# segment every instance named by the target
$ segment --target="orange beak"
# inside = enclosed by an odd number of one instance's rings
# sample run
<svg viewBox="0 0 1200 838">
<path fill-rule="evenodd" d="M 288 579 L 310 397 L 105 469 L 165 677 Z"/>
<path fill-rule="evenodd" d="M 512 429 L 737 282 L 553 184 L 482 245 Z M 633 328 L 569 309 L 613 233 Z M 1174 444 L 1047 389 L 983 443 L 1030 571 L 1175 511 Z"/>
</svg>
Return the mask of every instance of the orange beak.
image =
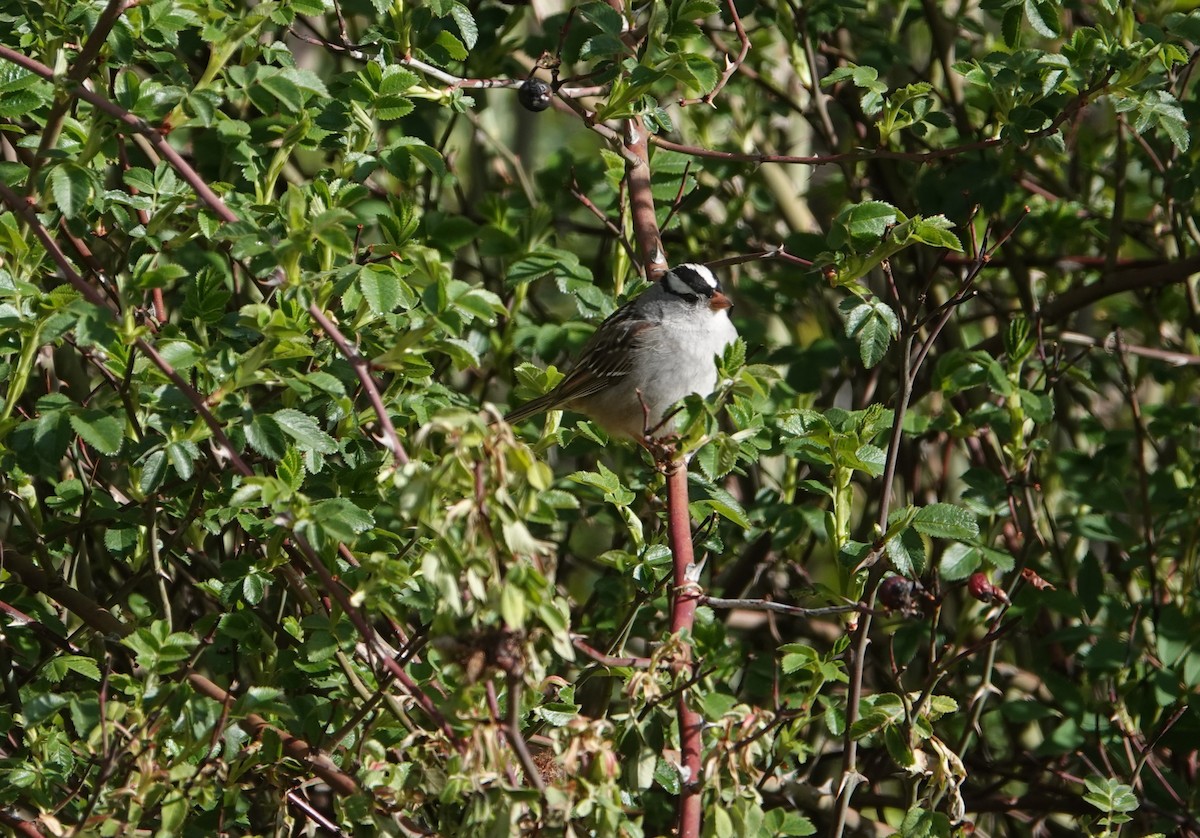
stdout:
<svg viewBox="0 0 1200 838">
<path fill-rule="evenodd" d="M 732 308 L 733 304 L 729 297 L 724 294 L 720 291 L 714 291 L 710 299 L 709 305 L 711 310 L 715 312 L 727 309 Z"/>
</svg>

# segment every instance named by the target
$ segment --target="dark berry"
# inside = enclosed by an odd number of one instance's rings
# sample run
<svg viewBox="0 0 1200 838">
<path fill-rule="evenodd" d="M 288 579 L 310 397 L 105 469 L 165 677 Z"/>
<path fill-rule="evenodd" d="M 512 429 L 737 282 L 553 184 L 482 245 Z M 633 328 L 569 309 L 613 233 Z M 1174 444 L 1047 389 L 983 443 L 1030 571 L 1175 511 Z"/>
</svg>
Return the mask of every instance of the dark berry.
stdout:
<svg viewBox="0 0 1200 838">
<path fill-rule="evenodd" d="M 902 576 L 891 576 L 882 581 L 877 596 L 879 601 L 889 610 L 900 611 L 907 613 L 914 608 L 913 594 L 915 586 L 913 582 Z"/>
<path fill-rule="evenodd" d="M 991 583 L 986 573 L 982 572 L 975 572 L 968 580 L 968 590 L 971 596 L 984 603 L 990 603 L 996 600 L 1007 603 L 1008 599 L 1004 591 Z"/>
<path fill-rule="evenodd" d="M 551 86 L 542 80 L 535 78 L 528 78 L 518 89 L 518 99 L 522 106 L 531 111 L 538 112 L 546 110 L 550 105 L 553 92 Z"/>
</svg>

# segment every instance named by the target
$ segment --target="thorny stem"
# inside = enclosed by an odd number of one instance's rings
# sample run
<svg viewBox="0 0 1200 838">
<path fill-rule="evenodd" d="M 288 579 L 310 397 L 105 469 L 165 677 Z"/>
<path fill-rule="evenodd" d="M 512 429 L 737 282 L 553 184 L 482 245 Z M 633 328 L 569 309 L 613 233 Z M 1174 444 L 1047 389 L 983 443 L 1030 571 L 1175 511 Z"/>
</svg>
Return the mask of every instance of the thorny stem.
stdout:
<svg viewBox="0 0 1200 838">
<path fill-rule="evenodd" d="M 673 560 L 675 587 L 672 603 L 671 630 L 673 634 L 692 633 L 695 611 L 701 595 L 691 536 L 690 514 L 688 507 L 688 480 L 686 462 L 678 457 L 670 466 L 667 475 L 668 533 Z M 702 794 L 701 755 L 703 719 L 689 704 L 689 691 L 681 690 L 677 699 L 681 762 L 682 784 L 679 801 L 678 834 L 681 838 L 696 838 L 700 833 Z M 683 644 L 678 667 L 681 672 L 690 674 L 694 670 L 690 641 Z"/>
<path fill-rule="evenodd" d="M 313 303 L 309 308 L 310 313 L 336 345 L 341 353 L 350 363 L 376 413 L 383 431 L 385 443 L 391 450 L 396 464 L 402 466 L 409 462 L 407 454 L 399 440 L 396 430 L 384 405 L 378 388 L 370 374 L 369 363 L 344 337 L 331 320 L 317 304 Z"/>
<path fill-rule="evenodd" d="M 648 132 L 641 118 L 632 118 L 624 124 L 624 144 L 626 164 L 626 180 L 629 186 L 631 218 L 635 236 L 642 259 L 642 266 L 647 278 L 655 279 L 667 269 L 666 257 L 663 250 L 654 209 L 648 153 Z"/>
<path fill-rule="evenodd" d="M 541 773 L 533 759 L 521 731 L 520 723 L 521 715 L 521 694 L 523 683 L 520 675 L 514 672 L 509 672 L 507 678 L 508 695 L 507 696 L 508 710 L 505 728 L 505 733 L 510 745 L 521 763 L 528 780 L 538 791 L 544 793 L 546 786 Z"/>
<path fill-rule="evenodd" d="M 23 585 L 56 601 L 93 630 L 103 636 L 112 635 L 125 638 L 134 630 L 96 603 L 87 595 L 38 568 L 27 558 L 13 550 L 4 548 L 5 567 L 19 578 Z M 268 732 L 273 732 L 289 756 L 304 764 L 339 794 L 347 795 L 360 794 L 361 790 L 354 778 L 340 770 L 328 755 L 306 742 L 272 725 L 256 713 L 249 713 L 237 719 L 237 724 L 256 740 Z M 196 673 L 189 673 L 185 678 L 197 692 L 221 704 L 235 700 L 231 694 L 203 676 Z"/>
</svg>

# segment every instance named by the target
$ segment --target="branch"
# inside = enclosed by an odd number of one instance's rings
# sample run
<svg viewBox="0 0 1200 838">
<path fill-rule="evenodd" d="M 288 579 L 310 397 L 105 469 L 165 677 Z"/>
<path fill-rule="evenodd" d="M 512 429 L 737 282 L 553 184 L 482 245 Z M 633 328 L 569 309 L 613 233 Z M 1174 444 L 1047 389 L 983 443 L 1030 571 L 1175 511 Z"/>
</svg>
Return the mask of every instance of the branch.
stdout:
<svg viewBox="0 0 1200 838">
<path fill-rule="evenodd" d="M 625 122 L 623 144 L 626 154 L 626 180 L 629 190 L 632 227 L 642 259 L 642 267 L 647 278 L 655 280 L 667 269 L 666 257 L 663 250 L 654 207 L 647 145 L 649 134 L 641 118 L 632 118 Z"/>
<path fill-rule="evenodd" d="M 813 608 L 807 608 L 761 599 L 728 599 L 702 595 L 699 603 L 718 609 L 738 609 L 754 611 L 782 613 L 792 616 L 805 617 L 828 616 L 852 612 L 867 613 L 868 609 L 861 603 Z"/>
<path fill-rule="evenodd" d="M 331 338 L 342 354 L 350 363 L 376 413 L 382 427 L 385 446 L 391 449 L 396 465 L 405 466 L 409 461 L 407 454 L 400 442 L 394 426 L 384 405 L 377 386 L 370 374 L 369 363 L 346 339 L 317 303 L 312 303 L 309 307 L 309 312 Z"/>
<path fill-rule="evenodd" d="M 736 3 L 732 0 L 728 0 L 727 6 L 740 43 L 740 50 L 736 58 L 731 60 L 726 53 L 726 69 L 713 90 L 699 98 L 689 99 L 680 99 L 679 106 L 686 106 L 693 104 L 711 104 L 742 65 L 750 49 L 750 42 L 736 7 Z"/>
<path fill-rule="evenodd" d="M 107 300 L 77 272 L 49 232 L 40 221 L 32 203 L 13 192 L 6 183 L 0 181 L 0 200 L 9 205 L 10 209 L 24 220 L 61 272 L 83 297 L 97 307 L 115 311 L 115 307 Z M 252 471 L 229 440 L 221 425 L 209 409 L 203 397 L 181 377 L 178 373 L 146 339 L 138 337 L 135 344 L 176 387 L 192 405 L 208 427 L 214 438 L 236 469 L 244 476 L 252 475 Z"/>
<path fill-rule="evenodd" d="M 323 587 L 335 600 L 354 626 L 369 648 L 379 651 L 379 642 L 375 632 L 351 600 L 344 587 L 337 581 L 311 546 L 294 530 L 291 534 L 291 543 L 284 546 L 290 556 L 300 564 L 308 566 L 319 578 Z M 451 743 L 461 750 L 465 749 L 465 742 L 454 730 L 432 700 L 412 679 L 402 665 L 385 650 L 379 657 L 382 664 L 401 685 L 430 720 L 434 722 Z"/>
<path fill-rule="evenodd" d="M 649 142 L 661 148 L 699 157 L 757 164 L 770 163 L 810 165 L 828 165 L 860 161 L 887 159 L 922 163 L 995 147 L 1014 142 L 997 137 L 940 149 L 918 152 L 904 152 L 887 149 L 864 150 L 815 156 L 760 154 L 720 151 L 674 142 L 653 134 Z M 1026 143 L 1049 136 L 1057 132 L 1060 126 L 1107 89 L 1107 83 L 1100 80 L 1079 93 L 1073 101 L 1046 127 L 1020 138 Z"/>
<path fill-rule="evenodd" d="M 17 576 L 25 587 L 51 598 L 101 635 L 129 636 L 134 630 L 95 602 L 92 598 L 48 574 L 23 555 L 5 547 L 3 551 L 4 567 Z M 236 721 L 238 725 L 257 741 L 269 732 L 278 737 L 286 754 L 308 768 L 312 773 L 326 782 L 337 794 L 345 796 L 358 794 L 363 791 L 352 776 L 342 771 L 327 754 L 305 741 L 271 724 L 257 714 L 249 713 Z M 191 672 L 185 678 L 195 691 L 220 703 L 236 703 L 237 697 L 201 675 Z"/>
<path fill-rule="evenodd" d="M 1129 291 L 1146 290 L 1183 282 L 1200 272 L 1200 254 L 1188 258 L 1149 266 L 1125 269 L 1108 273 L 1096 282 L 1073 289 L 1046 303 L 1037 315 L 1043 325 L 1052 325 L 1064 320 L 1083 309 L 1108 297 Z M 975 345 L 972 349 L 995 355 L 1002 346 L 1003 336 L 998 334 Z"/>
<path fill-rule="evenodd" d="M 651 658 L 626 656 L 620 657 L 608 655 L 592 647 L 580 636 L 572 636 L 572 645 L 593 660 L 604 666 L 611 667 L 648 668 L 651 664 Z"/>
<path fill-rule="evenodd" d="M 697 157 L 758 164 L 771 163 L 809 165 L 832 165 L 849 162 L 884 159 L 918 162 L 926 162 L 1001 145 L 1005 141 L 996 138 L 925 152 L 902 152 L 885 149 L 865 150 L 824 155 L 804 156 L 733 152 L 723 151 L 678 143 L 652 134 L 649 141 L 657 147 Z"/>
<path fill-rule="evenodd" d="M 544 794 L 546 787 L 545 781 L 529 750 L 520 728 L 522 680 L 520 674 L 510 671 L 507 675 L 508 697 L 508 712 L 505 727 L 505 733 L 511 747 L 517 755 L 529 782 L 540 792 Z"/>
<path fill-rule="evenodd" d="M 104 43 L 113 26 L 127 9 L 137 4 L 140 0 L 110 0 L 66 75 L 67 81 L 77 84 L 82 83 L 90 73 Z M 48 157 L 48 152 L 56 143 L 60 135 L 63 121 L 70 107 L 71 99 L 67 96 L 56 100 L 47 116 L 41 140 L 30 164 L 26 182 L 26 195 L 32 194 L 35 188 L 36 177 L 42 163 Z"/>
<path fill-rule="evenodd" d="M 1120 351 L 1132 355 L 1154 359 L 1175 366 L 1200 365 L 1200 355 L 1185 353 L 1127 344 L 1122 340 L 1120 344 Z M 1056 336 L 1058 342 L 1101 349 L 1111 354 L 1117 350 L 1116 333 L 1111 333 L 1103 340 L 1072 331 L 1063 331 Z"/>
<path fill-rule="evenodd" d="M 695 611 L 701 595 L 698 579 L 699 570 L 694 561 L 688 500 L 688 481 L 686 460 L 680 456 L 668 467 L 667 480 L 668 534 L 673 560 L 675 587 L 672 603 L 671 630 L 673 634 L 692 633 Z M 677 699 L 682 781 L 679 801 L 678 834 L 681 838 L 696 838 L 700 832 L 702 805 L 701 759 L 703 719 L 689 704 L 688 690 L 684 689 L 679 692 Z M 677 665 L 678 670 L 694 672 L 690 641 L 681 641 L 683 659 Z"/>
<path fill-rule="evenodd" d="M 70 96 L 81 99 L 113 117 L 136 133 L 146 138 L 159 154 L 169 162 L 196 193 L 199 198 L 223 221 L 230 223 L 238 221 L 238 216 L 233 213 L 198 174 L 167 141 L 164 135 L 143 120 L 81 84 L 67 84 L 64 91 Z M 5 46 L 0 46 L 0 58 L 22 67 L 48 81 L 54 82 L 58 81 L 52 69 Z"/>
</svg>

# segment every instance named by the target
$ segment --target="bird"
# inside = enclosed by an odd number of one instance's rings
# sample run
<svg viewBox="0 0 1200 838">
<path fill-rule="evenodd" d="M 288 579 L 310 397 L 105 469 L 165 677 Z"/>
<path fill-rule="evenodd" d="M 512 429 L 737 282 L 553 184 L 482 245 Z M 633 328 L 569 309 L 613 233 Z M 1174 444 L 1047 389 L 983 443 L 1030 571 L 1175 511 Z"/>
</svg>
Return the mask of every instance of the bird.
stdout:
<svg viewBox="0 0 1200 838">
<path fill-rule="evenodd" d="M 705 264 L 685 263 L 666 271 L 658 282 L 616 310 L 600 326 L 584 346 L 575 364 L 557 386 L 542 396 L 514 409 L 504 419 L 512 425 L 545 411 L 564 408 L 588 416 L 610 434 L 643 441 L 652 431 L 656 436 L 672 430 L 663 418 L 670 407 L 689 394 L 710 395 L 717 385 L 716 357 L 739 336 L 728 314 L 733 304 L 714 274 Z"/>
</svg>

